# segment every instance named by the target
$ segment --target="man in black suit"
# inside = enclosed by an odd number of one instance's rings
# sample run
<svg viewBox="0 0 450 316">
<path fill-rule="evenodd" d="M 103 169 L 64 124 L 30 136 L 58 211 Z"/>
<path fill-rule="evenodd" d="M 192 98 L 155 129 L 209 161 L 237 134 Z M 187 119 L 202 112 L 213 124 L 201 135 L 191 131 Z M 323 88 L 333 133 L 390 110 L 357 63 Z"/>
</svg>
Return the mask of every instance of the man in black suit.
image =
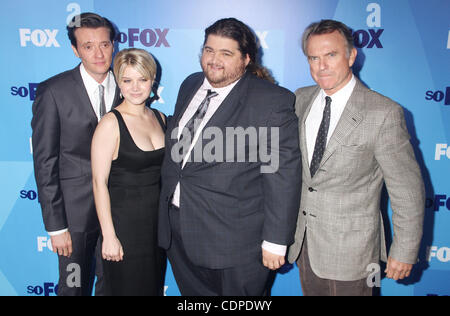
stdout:
<svg viewBox="0 0 450 316">
<path fill-rule="evenodd" d="M 166 135 L 166 154 L 162 169 L 162 189 L 160 201 L 159 232 L 159 245 L 167 250 L 173 272 L 182 295 L 244 295 L 257 296 L 264 295 L 270 270 L 276 270 L 283 264 L 287 246 L 293 242 L 295 223 L 299 205 L 301 164 L 298 137 L 298 121 L 294 112 L 295 97 L 291 92 L 268 81 L 268 72 L 256 63 L 257 44 L 255 36 L 246 25 L 233 18 L 218 21 L 205 30 L 205 39 L 201 59 L 202 72 L 191 75 L 181 85 L 173 117 L 169 123 Z M 262 152 L 270 154 L 270 161 L 263 156 Z"/>
<path fill-rule="evenodd" d="M 69 37 L 75 55 L 81 59 L 81 64 L 75 68 L 57 75 L 41 83 L 38 87 L 33 108 L 32 130 L 33 152 L 35 175 L 43 216 L 45 228 L 50 235 L 53 251 L 59 255 L 59 274 L 58 295 L 90 295 L 94 279 L 95 253 L 100 232 L 92 190 L 90 150 L 92 136 L 99 120 L 104 113 L 119 103 L 119 92 L 110 68 L 112 59 L 115 31 L 109 20 L 92 13 L 84 13 L 75 17 L 67 27 Z M 101 270 L 97 264 L 97 272 L 96 295 L 101 294 Z M 102 259 L 99 255 L 97 261 Z"/>
</svg>

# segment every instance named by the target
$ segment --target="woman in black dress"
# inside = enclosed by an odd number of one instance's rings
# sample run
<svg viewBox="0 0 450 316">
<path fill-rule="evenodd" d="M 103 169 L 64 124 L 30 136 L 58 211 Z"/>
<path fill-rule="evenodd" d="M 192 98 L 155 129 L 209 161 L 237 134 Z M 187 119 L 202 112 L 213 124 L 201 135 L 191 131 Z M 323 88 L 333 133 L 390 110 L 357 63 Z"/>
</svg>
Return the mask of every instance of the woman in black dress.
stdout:
<svg viewBox="0 0 450 316">
<path fill-rule="evenodd" d="M 94 193 L 97 212 L 102 231 L 103 241 L 102 249 L 105 290 L 109 295 L 162 295 L 165 265 L 165 254 L 157 245 L 157 218 L 160 189 L 160 169 L 164 154 L 164 142 L 165 116 L 158 111 L 145 106 L 145 102 L 149 98 L 156 74 L 156 64 L 149 53 L 140 49 L 125 49 L 118 53 L 114 61 L 114 74 L 124 99 L 122 103 L 102 118 L 95 132 L 92 143 L 92 164 Z"/>
</svg>

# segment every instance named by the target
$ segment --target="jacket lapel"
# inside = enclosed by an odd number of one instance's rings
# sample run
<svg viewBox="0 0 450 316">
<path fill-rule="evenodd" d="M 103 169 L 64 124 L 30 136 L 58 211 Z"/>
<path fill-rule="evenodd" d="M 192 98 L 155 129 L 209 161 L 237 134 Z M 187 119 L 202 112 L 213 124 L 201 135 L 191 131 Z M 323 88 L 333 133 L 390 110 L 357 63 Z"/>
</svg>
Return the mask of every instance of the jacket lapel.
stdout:
<svg viewBox="0 0 450 316">
<path fill-rule="evenodd" d="M 116 81 L 116 86 L 115 93 L 112 105 L 112 109 L 113 109 L 118 106 L 121 102 L 119 101 L 121 101 L 120 94 L 120 89 L 117 84 L 117 82 Z"/>
<path fill-rule="evenodd" d="M 248 80 L 249 74 L 247 73 L 242 76 L 240 81 L 233 88 L 228 95 L 220 105 L 219 107 L 209 120 L 205 126 L 203 130 L 211 126 L 224 127 L 225 120 L 228 114 L 234 113 L 234 109 L 242 104 L 246 97 L 248 89 Z M 190 103 L 195 93 L 200 87 L 200 85 L 194 92 L 185 106 Z M 184 168 L 188 168 L 191 164 L 191 159 L 189 159 Z M 195 152 L 192 150 L 190 154 L 191 155 Z"/>
<path fill-rule="evenodd" d="M 177 141 L 177 139 L 171 137 L 174 130 L 178 128 L 181 119 L 188 106 L 192 100 L 196 93 L 203 83 L 204 79 L 203 73 L 195 78 L 193 78 L 191 82 L 187 82 L 188 86 L 179 93 L 178 98 L 173 115 L 171 119 L 168 123 L 168 128 L 166 132 L 166 140 L 167 142 L 166 146 L 171 148 Z M 185 93 L 182 96 L 181 93 Z"/>
<path fill-rule="evenodd" d="M 181 97 L 181 103 L 180 101 L 181 106 L 179 110 L 175 109 L 174 117 L 175 121 L 173 126 L 178 127 L 180 119 L 181 119 L 188 106 L 191 102 L 193 98 L 202 85 L 204 81 L 204 75 L 200 75 L 198 79 L 191 83 L 191 87 L 186 89 L 189 92 L 182 96 Z"/>
<path fill-rule="evenodd" d="M 364 94 L 361 89 L 363 88 L 362 83 L 356 78 L 357 82 L 338 123 L 330 139 L 326 148 L 320 165 L 321 168 L 337 149 L 340 145 L 344 143 L 345 138 L 353 132 L 356 127 L 360 124 L 363 119 L 362 108 L 364 104 Z"/>
<path fill-rule="evenodd" d="M 233 88 L 210 119 L 205 126 L 205 128 L 212 126 L 224 126 L 224 120 L 228 114 L 234 113 L 234 109 L 240 106 L 246 98 L 248 90 L 248 78 L 249 74 L 247 72 Z"/>
<path fill-rule="evenodd" d="M 319 87 L 315 88 L 312 93 L 310 98 L 308 98 L 308 104 L 305 111 L 304 112 L 300 122 L 300 126 L 299 130 L 300 134 L 300 147 L 302 155 L 303 165 L 304 166 L 308 166 L 304 168 L 305 172 L 304 173 L 309 181 L 310 178 L 311 180 L 311 174 L 309 171 L 309 166 L 308 151 L 306 139 L 306 120 L 309 114 L 313 104 L 316 98 L 320 91 Z"/>
<path fill-rule="evenodd" d="M 74 69 L 72 73 L 74 82 L 75 82 L 74 88 L 78 96 L 80 97 L 81 101 L 81 105 L 85 110 L 88 115 L 94 124 L 97 125 L 98 122 L 97 117 L 94 110 L 83 82 L 80 71 L 80 65 Z"/>
</svg>

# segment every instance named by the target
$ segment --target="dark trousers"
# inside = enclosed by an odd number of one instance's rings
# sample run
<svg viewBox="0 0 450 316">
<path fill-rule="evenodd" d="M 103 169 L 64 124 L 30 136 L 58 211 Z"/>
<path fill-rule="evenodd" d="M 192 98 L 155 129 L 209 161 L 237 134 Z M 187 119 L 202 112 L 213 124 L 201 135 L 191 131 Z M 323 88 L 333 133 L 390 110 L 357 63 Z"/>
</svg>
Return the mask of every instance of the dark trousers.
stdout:
<svg viewBox="0 0 450 316">
<path fill-rule="evenodd" d="M 89 233 L 83 232 L 71 232 L 73 253 L 69 258 L 64 256 L 58 256 L 59 260 L 59 269 L 58 296 L 91 296 L 95 277 L 97 275 L 97 280 L 95 284 L 95 295 L 99 296 L 103 295 L 103 273 L 101 255 L 101 242 L 99 237 L 100 231 L 97 230 Z"/>
<path fill-rule="evenodd" d="M 302 291 L 304 296 L 372 296 L 372 288 L 368 287 L 366 279 L 351 281 L 342 281 L 323 279 L 317 276 L 313 271 L 311 267 L 308 252 L 306 232 L 301 253 L 297 262 L 299 269 Z M 330 264 L 334 264 L 331 261 Z"/>
<path fill-rule="evenodd" d="M 171 246 L 167 253 L 172 269 L 175 278 L 180 291 L 183 296 L 262 296 L 266 294 L 267 285 L 270 273 L 270 270 L 263 266 L 262 260 L 255 260 L 252 262 L 225 269 L 210 269 L 194 265 L 186 254 L 180 234 L 179 209 L 172 206 L 169 211 L 172 233 L 172 239 Z"/>
</svg>

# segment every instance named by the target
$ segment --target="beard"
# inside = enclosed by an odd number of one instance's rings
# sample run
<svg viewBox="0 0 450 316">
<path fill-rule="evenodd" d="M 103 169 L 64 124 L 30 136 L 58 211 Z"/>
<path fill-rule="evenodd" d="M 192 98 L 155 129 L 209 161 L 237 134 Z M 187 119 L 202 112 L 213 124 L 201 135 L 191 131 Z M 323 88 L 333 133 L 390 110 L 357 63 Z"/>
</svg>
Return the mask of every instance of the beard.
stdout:
<svg viewBox="0 0 450 316">
<path fill-rule="evenodd" d="M 221 88 L 227 86 L 236 81 L 242 77 L 246 70 L 246 66 L 244 61 L 243 61 L 233 68 L 226 68 L 221 65 L 215 64 L 211 62 L 209 63 L 201 63 L 202 69 L 205 76 L 211 85 L 216 88 Z"/>
</svg>

